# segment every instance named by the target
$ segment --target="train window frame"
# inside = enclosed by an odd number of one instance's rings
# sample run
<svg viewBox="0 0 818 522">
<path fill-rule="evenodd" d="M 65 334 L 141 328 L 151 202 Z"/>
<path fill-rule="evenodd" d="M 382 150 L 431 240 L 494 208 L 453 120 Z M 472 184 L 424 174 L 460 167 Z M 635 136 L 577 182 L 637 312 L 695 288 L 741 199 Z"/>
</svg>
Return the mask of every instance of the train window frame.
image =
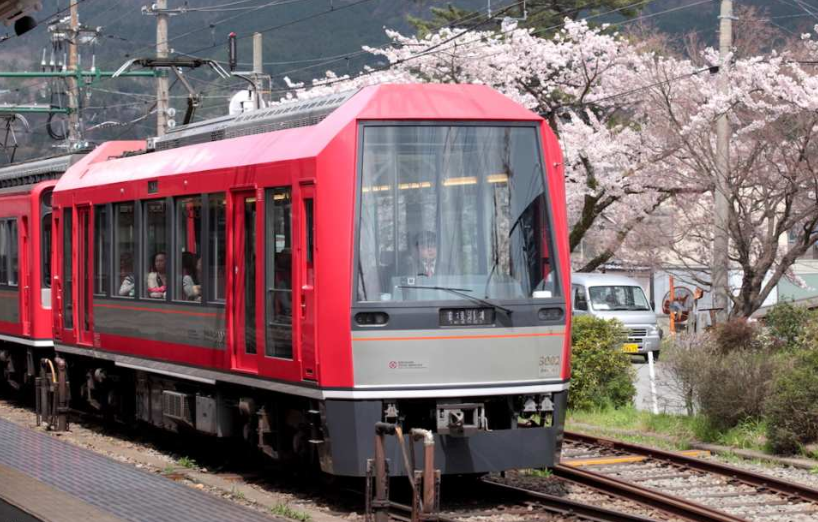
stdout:
<svg viewBox="0 0 818 522">
<path fill-rule="evenodd" d="M 138 235 L 140 248 L 139 257 L 140 274 L 143 278 L 136 292 L 137 299 L 147 302 L 158 303 L 171 303 L 175 283 L 172 271 L 168 269 L 172 267 L 173 258 L 170 254 L 169 250 L 173 245 L 172 215 L 168 218 L 168 209 L 173 207 L 173 197 L 161 197 L 139 200 L 137 206 L 141 211 L 139 217 L 139 231 Z M 151 252 L 148 248 L 148 227 L 146 223 L 148 217 L 147 206 L 160 202 L 164 205 L 165 271 L 165 278 L 163 282 L 165 288 L 164 297 L 150 297 L 148 290 L 148 280 L 151 268 Z M 154 255 L 160 253 L 155 251 Z"/>
<path fill-rule="evenodd" d="M 203 248 L 203 279 L 205 283 L 203 303 L 209 306 L 217 306 L 222 307 L 226 306 L 227 288 L 227 269 L 226 256 L 228 248 L 228 231 L 227 192 L 214 192 L 204 194 L 203 203 L 204 214 L 203 219 L 204 233 Z M 218 290 L 219 286 L 214 279 L 215 266 L 211 266 L 213 245 L 217 243 L 211 233 L 211 199 L 220 199 L 224 206 L 224 227 L 221 231 L 224 245 L 224 272 L 221 287 L 223 297 L 219 298 Z"/>
<path fill-rule="evenodd" d="M 367 128 L 382 127 L 498 127 L 531 128 L 535 132 L 537 152 L 543 175 L 543 193 L 546 203 L 553 200 L 548 180 L 548 171 L 546 163 L 541 121 L 485 121 L 441 120 L 409 121 L 401 120 L 359 121 L 358 132 L 355 191 L 353 238 L 353 251 L 350 300 L 353 312 L 350 319 L 353 330 L 359 328 L 353 318 L 356 310 L 416 308 L 420 306 L 431 309 L 446 306 L 462 307 L 467 301 L 460 299 L 448 299 L 413 301 L 364 301 L 357 298 L 360 281 L 359 269 L 361 233 L 360 226 L 363 182 L 364 148 L 364 136 Z M 494 303 L 512 306 L 551 305 L 564 304 L 566 298 L 563 294 L 563 284 L 565 275 L 555 258 L 551 255 L 551 269 L 554 276 L 553 292 L 550 297 L 534 297 L 515 299 L 492 299 Z M 554 226 L 553 205 L 546 204 L 545 208 L 548 231 L 548 247 L 552 253 L 557 242 Z M 433 322 L 437 326 L 437 314 Z M 517 318 L 510 318 L 514 323 Z M 389 327 L 398 328 L 397 324 Z"/>
<path fill-rule="evenodd" d="M 293 187 L 288 185 L 265 188 L 264 203 L 264 297 L 265 337 L 264 358 L 288 361 L 293 361 L 296 341 L 294 336 L 295 328 L 294 300 L 295 264 L 294 250 L 297 246 L 293 243 L 298 240 L 294 233 L 293 220 Z M 277 234 L 272 229 L 275 223 L 276 203 L 276 196 L 284 194 L 289 203 L 289 235 L 285 234 L 285 249 L 289 239 L 290 259 L 289 283 L 291 288 L 279 288 L 275 286 L 275 274 L 277 254 L 277 239 L 270 245 L 270 238 Z M 271 309 L 270 294 L 273 293 L 273 300 L 278 292 L 290 293 L 290 325 L 272 322 L 273 316 Z M 278 338 L 271 334 L 270 326 L 289 327 L 290 342 L 289 346 L 278 352 Z"/>
<path fill-rule="evenodd" d="M 112 252 L 111 259 L 112 267 L 111 288 L 110 297 L 115 299 L 138 300 L 138 295 L 137 289 L 141 283 L 140 242 L 140 206 L 136 200 L 125 200 L 111 204 Z M 132 216 L 133 236 L 131 240 L 131 274 L 133 285 L 133 295 L 123 295 L 119 293 L 124 281 L 120 279 L 121 273 L 121 258 L 120 243 L 119 208 L 123 205 L 132 205 Z"/>
<path fill-rule="evenodd" d="M 171 300 L 175 305 L 204 306 L 207 302 L 207 285 L 203 283 L 208 282 L 208 259 L 209 237 L 207 225 L 209 210 L 209 194 L 186 194 L 172 197 L 172 215 L 171 220 L 172 234 L 170 240 L 172 255 L 171 271 L 169 271 L 169 281 L 174 282 L 171 294 Z M 177 206 L 179 201 L 198 198 L 200 210 L 200 220 L 198 229 L 199 239 L 199 247 L 201 251 L 202 271 L 200 284 L 201 288 L 200 300 L 189 300 L 182 295 L 181 286 L 182 282 L 179 277 L 181 268 L 182 256 L 177 254 L 181 252 L 179 243 L 180 239 L 179 234 Z"/>
<path fill-rule="evenodd" d="M 0 286 L 13 289 L 19 287 L 19 276 L 20 272 L 19 261 L 19 225 L 17 217 L 0 219 L 0 247 L 3 250 L 0 254 Z M 15 273 L 13 259 L 17 259 L 18 265 Z M 13 278 L 12 274 L 16 274 Z"/>
<path fill-rule="evenodd" d="M 53 256 L 53 244 L 54 224 L 53 207 L 51 203 L 53 192 L 53 188 L 48 188 L 41 193 L 40 200 L 40 237 L 41 241 L 40 248 L 41 255 L 39 260 L 40 264 L 41 282 L 42 288 L 48 289 L 52 289 L 52 279 L 53 275 L 52 270 L 51 260 Z M 48 233 L 46 233 L 45 223 L 49 223 Z M 49 308 L 51 303 L 48 303 Z"/>
<path fill-rule="evenodd" d="M 108 297 L 112 294 L 113 270 L 113 249 L 112 224 L 113 220 L 111 204 L 93 205 L 93 228 L 94 232 L 93 237 L 93 296 L 98 297 Z M 104 265 L 106 272 L 103 284 L 102 293 L 98 291 L 97 283 L 100 279 L 100 265 Z M 99 263 L 100 259 L 98 248 L 99 244 L 99 239 L 102 239 L 104 252 L 102 258 L 103 263 Z M 104 213 L 104 221 L 97 218 L 101 215 L 100 210 Z M 104 238 L 99 234 L 104 231 Z M 103 227 L 98 226 L 101 222 Z"/>
<path fill-rule="evenodd" d="M 76 282 L 74 279 L 73 270 L 74 266 L 73 259 L 73 254 L 75 242 L 73 237 L 74 215 L 72 207 L 64 207 L 62 210 L 62 216 L 61 223 L 62 227 L 60 231 L 62 248 L 62 284 L 61 289 L 63 306 L 62 315 L 63 323 L 62 325 L 64 330 L 74 330 L 74 309 L 73 292 Z"/>
</svg>

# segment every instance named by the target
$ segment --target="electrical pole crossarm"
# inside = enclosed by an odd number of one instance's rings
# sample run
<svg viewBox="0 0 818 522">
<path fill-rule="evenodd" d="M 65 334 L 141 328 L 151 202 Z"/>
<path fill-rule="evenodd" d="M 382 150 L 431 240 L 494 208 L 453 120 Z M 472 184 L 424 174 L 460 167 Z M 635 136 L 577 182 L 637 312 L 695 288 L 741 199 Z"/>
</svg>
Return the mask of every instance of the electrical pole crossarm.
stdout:
<svg viewBox="0 0 818 522">
<path fill-rule="evenodd" d="M 156 76 L 156 72 L 152 71 L 133 71 L 120 74 L 116 74 L 116 71 L 52 71 L 30 72 L 21 72 L 17 71 L 13 72 L 4 71 L 0 71 L 0 78 L 70 78 L 81 77 L 86 78 L 90 77 L 101 78 L 111 78 L 120 76 L 137 77 L 148 77 L 152 78 Z"/>
<path fill-rule="evenodd" d="M 4 118 L 8 115 L 13 114 L 19 114 L 23 113 L 28 114 L 67 114 L 71 112 L 69 108 L 57 108 L 46 105 L 0 105 L 0 118 Z"/>
</svg>

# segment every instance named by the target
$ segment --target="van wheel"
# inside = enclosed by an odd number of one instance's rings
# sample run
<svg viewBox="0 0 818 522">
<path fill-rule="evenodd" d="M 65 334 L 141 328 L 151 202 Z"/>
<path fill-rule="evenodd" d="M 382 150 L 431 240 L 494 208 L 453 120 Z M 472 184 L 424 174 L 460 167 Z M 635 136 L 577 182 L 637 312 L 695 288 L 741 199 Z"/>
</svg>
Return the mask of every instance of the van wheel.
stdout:
<svg viewBox="0 0 818 522">
<path fill-rule="evenodd" d="M 653 356 L 654 362 L 658 362 L 659 358 L 660 352 L 659 350 L 653 352 Z M 649 360 L 649 356 L 647 353 L 643 356 L 645 357 L 645 362 L 647 363 Z"/>
</svg>

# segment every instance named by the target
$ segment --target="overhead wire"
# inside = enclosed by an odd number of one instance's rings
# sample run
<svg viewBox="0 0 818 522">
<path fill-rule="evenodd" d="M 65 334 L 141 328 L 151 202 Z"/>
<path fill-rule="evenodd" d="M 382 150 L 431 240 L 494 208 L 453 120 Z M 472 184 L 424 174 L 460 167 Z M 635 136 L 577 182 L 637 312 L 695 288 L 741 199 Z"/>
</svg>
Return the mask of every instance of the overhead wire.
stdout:
<svg viewBox="0 0 818 522">
<path fill-rule="evenodd" d="M 434 53 L 430 53 L 429 51 L 456 40 L 480 27 L 479 25 L 463 31 L 418 53 L 395 61 L 380 67 L 374 67 L 352 78 L 347 77 L 343 77 L 327 81 L 320 84 L 321 87 L 352 80 L 358 79 L 369 75 L 388 70 L 396 66 Z M 626 10 L 641 6 L 653 1 L 654 0 L 641 0 L 634 3 L 615 9 L 600 13 L 590 15 L 581 19 L 582 21 L 586 21 L 619 13 Z M 563 22 L 551 26 L 532 31 L 531 34 L 536 34 L 561 28 L 565 26 L 567 22 Z M 689 8 L 709 2 L 713 2 L 716 0 L 702 0 L 686 6 L 685 8 Z M 465 46 L 482 41 L 482 37 L 459 44 Z M 292 88 L 286 88 L 273 90 L 274 93 L 284 93 L 292 91 Z M 509 33 L 517 29 L 510 29 L 496 33 L 501 36 Z M 533 16 L 545 10 L 545 8 L 531 15 Z M 669 10 L 665 12 L 675 11 L 679 9 Z M 480 57 L 481 60 L 487 57 Z"/>
<path fill-rule="evenodd" d="M 262 9 L 303 2 L 313 0 L 277 0 L 255 7 L 250 10 L 210 23 L 210 24 L 167 39 L 163 42 L 158 42 L 149 46 L 145 46 L 136 50 L 135 52 L 162 44 L 167 44 L 208 29 L 212 29 L 217 26 L 233 20 L 237 18 Z"/>
</svg>

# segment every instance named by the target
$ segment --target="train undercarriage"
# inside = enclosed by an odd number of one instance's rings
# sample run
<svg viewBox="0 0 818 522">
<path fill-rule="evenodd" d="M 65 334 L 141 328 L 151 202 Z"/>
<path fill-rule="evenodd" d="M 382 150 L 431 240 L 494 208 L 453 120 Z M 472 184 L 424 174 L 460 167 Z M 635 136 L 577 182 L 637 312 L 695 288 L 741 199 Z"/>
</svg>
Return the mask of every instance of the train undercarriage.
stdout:
<svg viewBox="0 0 818 522">
<path fill-rule="evenodd" d="M 435 438 L 435 461 L 444 474 L 478 474 L 522 467 L 548 467 L 554 465 L 554 456 L 559 450 L 567 393 L 563 391 L 545 393 L 453 398 L 417 398 L 393 400 L 366 400 L 314 399 L 225 383 L 203 382 L 125 368 L 108 361 L 32 348 L 6 346 L 0 352 L 4 381 L 13 389 L 27 393 L 36 389 L 38 415 L 56 429 L 61 423 L 58 413 L 70 405 L 93 411 L 111 420 L 125 423 L 142 422 L 160 429 L 181 434 L 196 434 L 240 441 L 273 460 L 317 467 L 332 475 L 366 476 L 366 460 L 374 454 L 374 428 L 377 423 L 400 425 L 407 434 L 413 429 L 427 430 Z M 399 446 L 392 439 L 386 442 L 386 455 L 394 464 L 389 471 L 390 475 L 404 475 Z M 419 466 L 422 451 L 416 451 Z"/>
</svg>

